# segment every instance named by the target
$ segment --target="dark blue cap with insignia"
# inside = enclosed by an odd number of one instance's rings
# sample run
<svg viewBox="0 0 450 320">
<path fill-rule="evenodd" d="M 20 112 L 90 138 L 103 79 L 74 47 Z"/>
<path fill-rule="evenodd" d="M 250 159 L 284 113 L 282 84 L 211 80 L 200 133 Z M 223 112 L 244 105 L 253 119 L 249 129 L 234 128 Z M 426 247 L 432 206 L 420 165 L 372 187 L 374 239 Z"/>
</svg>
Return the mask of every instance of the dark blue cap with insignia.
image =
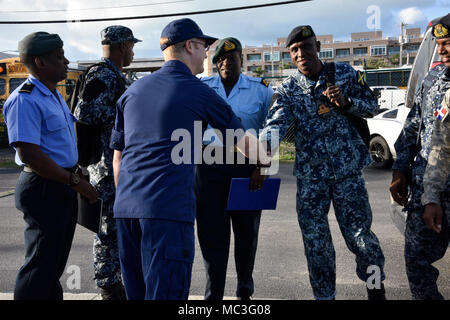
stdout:
<svg viewBox="0 0 450 320">
<path fill-rule="evenodd" d="M 192 20 L 187 18 L 183 18 L 171 22 L 162 30 L 160 42 L 160 47 L 163 52 L 167 47 L 172 45 L 189 39 L 196 38 L 204 39 L 207 45 L 210 45 L 215 42 L 217 38 L 205 35 L 203 33 L 199 26 Z"/>
<path fill-rule="evenodd" d="M 117 43 L 128 42 L 133 42 L 135 43 L 140 42 L 143 40 L 136 39 L 130 29 L 124 26 L 118 25 L 114 25 L 106 28 L 101 31 L 101 41 L 102 45 L 108 45 Z"/>
<path fill-rule="evenodd" d="M 450 13 L 440 18 L 435 21 L 434 21 L 432 33 L 438 39 L 440 39 L 450 37 L 450 31 L 449 33 L 450 27 Z"/>
<path fill-rule="evenodd" d="M 315 36 L 315 34 L 311 26 L 307 25 L 303 25 L 301 26 L 295 27 L 290 33 L 287 38 L 286 45 L 286 47 L 288 47 L 294 43 L 299 42 L 311 37 Z"/>
<path fill-rule="evenodd" d="M 235 38 L 231 37 L 229 37 L 224 39 L 220 40 L 219 44 L 217 45 L 216 50 L 213 56 L 212 62 L 215 64 L 217 61 L 220 55 L 237 50 L 238 51 L 242 52 L 242 46 L 239 40 Z"/>
<path fill-rule="evenodd" d="M 50 34 L 46 32 L 41 31 L 35 32 L 28 35 L 21 40 L 18 45 L 18 50 L 20 54 L 35 55 L 39 55 L 44 54 L 63 47 L 63 42 L 60 37 L 56 34 Z"/>
</svg>

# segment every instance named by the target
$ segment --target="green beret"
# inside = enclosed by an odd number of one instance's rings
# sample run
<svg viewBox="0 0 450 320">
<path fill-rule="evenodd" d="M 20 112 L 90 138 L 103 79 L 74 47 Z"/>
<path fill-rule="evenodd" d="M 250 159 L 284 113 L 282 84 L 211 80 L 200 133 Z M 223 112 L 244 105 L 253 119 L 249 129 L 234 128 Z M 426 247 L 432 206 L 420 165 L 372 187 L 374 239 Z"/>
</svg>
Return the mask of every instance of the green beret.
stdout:
<svg viewBox="0 0 450 320">
<path fill-rule="evenodd" d="M 35 32 L 28 35 L 20 41 L 18 45 L 18 49 L 20 54 L 34 55 L 40 55 L 63 47 L 63 42 L 60 37 L 56 34 L 50 34 L 46 32 Z"/>
<path fill-rule="evenodd" d="M 227 37 L 229 38 L 221 39 L 219 43 L 214 54 L 212 61 L 215 65 L 220 55 L 230 52 L 238 50 L 238 51 L 242 52 L 242 48 L 241 44 L 238 39 L 231 37 Z"/>
</svg>

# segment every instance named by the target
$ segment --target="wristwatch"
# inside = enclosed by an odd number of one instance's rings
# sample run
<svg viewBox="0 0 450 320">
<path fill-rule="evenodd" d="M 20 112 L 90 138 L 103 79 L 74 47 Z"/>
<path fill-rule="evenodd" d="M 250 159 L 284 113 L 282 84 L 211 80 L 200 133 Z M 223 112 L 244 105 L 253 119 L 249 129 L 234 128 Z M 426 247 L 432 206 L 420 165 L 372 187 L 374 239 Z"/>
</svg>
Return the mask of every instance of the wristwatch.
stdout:
<svg viewBox="0 0 450 320">
<path fill-rule="evenodd" d="M 78 170 L 74 171 L 76 172 L 71 172 L 70 175 L 69 186 L 73 187 L 79 184 L 81 179 L 79 173 L 78 175 Z"/>
</svg>

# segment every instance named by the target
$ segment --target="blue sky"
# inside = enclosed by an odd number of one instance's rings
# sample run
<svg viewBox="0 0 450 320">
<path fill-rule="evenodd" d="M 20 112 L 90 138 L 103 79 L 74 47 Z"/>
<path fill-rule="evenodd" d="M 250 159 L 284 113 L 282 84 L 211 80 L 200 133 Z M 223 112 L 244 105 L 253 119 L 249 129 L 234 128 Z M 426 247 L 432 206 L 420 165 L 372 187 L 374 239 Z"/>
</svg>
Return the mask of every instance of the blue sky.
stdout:
<svg viewBox="0 0 450 320">
<path fill-rule="evenodd" d="M 201 15 L 188 16 L 197 22 L 204 33 L 220 38 L 231 36 L 238 38 L 245 45 L 258 46 L 262 44 L 275 44 L 278 37 L 286 37 L 293 27 L 303 24 L 310 24 L 317 34 L 333 34 L 336 40 L 349 40 L 351 32 L 371 31 L 378 27 L 383 31 L 383 36 L 399 36 L 401 21 L 408 23 L 408 27 L 421 27 L 423 32 L 429 20 L 450 13 L 450 0 L 314 0 L 308 2 L 258 9 Z M 23 20 L 52 20 L 151 15 L 167 13 L 195 11 L 276 2 L 281 0 L 251 0 L 247 1 L 229 0 L 104 0 L 97 1 L 87 0 L 40 0 L 36 1 L 26 0 L 0 0 L 0 21 Z M 66 54 L 70 61 L 96 59 L 101 55 L 100 30 L 109 25 L 120 24 L 130 27 L 138 38 L 144 41 L 135 45 L 135 58 L 160 57 L 159 39 L 162 28 L 174 18 L 160 18 L 143 20 L 126 20 L 115 22 L 55 24 L 0 25 L 0 33 L 2 37 L 0 44 L 0 51 L 16 50 L 18 41 L 28 34 L 35 31 L 45 31 L 59 34 L 64 41 Z M 99 10 L 100 7 L 122 7 L 117 9 L 112 8 Z M 37 11 L 60 10 L 51 12 L 37 12 Z M 10 12 L 12 11 L 34 11 L 36 12 Z M 129 8 L 122 6 L 135 6 Z"/>
</svg>

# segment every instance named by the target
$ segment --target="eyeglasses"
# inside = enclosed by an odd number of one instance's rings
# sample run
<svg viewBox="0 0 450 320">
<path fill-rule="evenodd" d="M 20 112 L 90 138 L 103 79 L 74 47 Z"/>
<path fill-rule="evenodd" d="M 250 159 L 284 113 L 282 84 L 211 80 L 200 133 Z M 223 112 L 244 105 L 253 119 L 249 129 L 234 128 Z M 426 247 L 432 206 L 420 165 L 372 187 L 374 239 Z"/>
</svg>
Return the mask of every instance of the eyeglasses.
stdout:
<svg viewBox="0 0 450 320">
<path fill-rule="evenodd" d="M 204 46 L 206 52 L 207 51 L 209 50 L 209 45 L 206 44 L 206 42 L 203 42 L 191 40 L 191 42 L 195 43 L 200 44 L 203 46 Z"/>
</svg>

